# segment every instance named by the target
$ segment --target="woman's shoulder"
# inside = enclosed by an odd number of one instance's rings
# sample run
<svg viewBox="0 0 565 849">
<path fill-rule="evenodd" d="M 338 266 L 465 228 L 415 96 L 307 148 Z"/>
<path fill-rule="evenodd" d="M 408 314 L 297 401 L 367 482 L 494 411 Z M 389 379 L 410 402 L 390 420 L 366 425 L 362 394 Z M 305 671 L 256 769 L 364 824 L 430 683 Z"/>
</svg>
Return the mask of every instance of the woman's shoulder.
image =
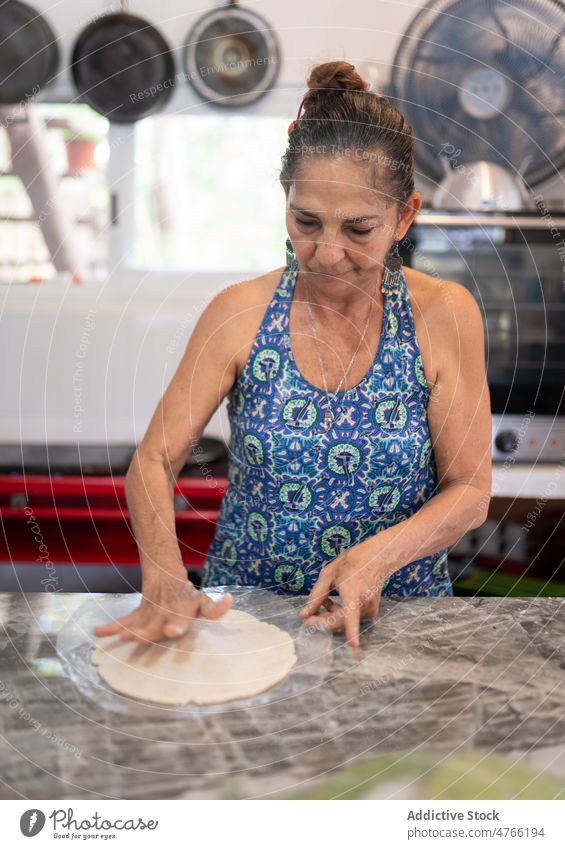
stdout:
<svg viewBox="0 0 565 849">
<path fill-rule="evenodd" d="M 426 376 L 430 385 L 435 385 L 442 363 L 455 361 L 464 344 L 476 349 L 483 348 L 485 339 L 484 323 L 481 309 L 475 297 L 467 287 L 452 280 L 448 280 L 408 268 L 404 268 L 415 330 Z"/>
<path fill-rule="evenodd" d="M 462 284 L 441 278 L 410 268 L 404 268 L 405 277 L 409 295 L 415 330 L 426 376 L 431 387 L 436 383 L 440 365 L 446 358 L 451 359 L 460 347 L 462 334 L 473 334 L 477 344 L 481 343 L 484 338 L 482 334 L 482 316 L 479 305 L 470 290 Z"/>
<path fill-rule="evenodd" d="M 251 307 L 254 305 L 259 306 L 263 303 L 266 306 L 265 298 L 271 299 L 280 281 L 284 266 L 272 271 L 228 285 L 221 290 L 216 297 L 221 297 L 226 304 L 231 304 L 235 309 L 239 305 L 244 304 Z"/>
<path fill-rule="evenodd" d="M 437 320 L 440 325 L 446 319 L 474 313 L 480 313 L 480 309 L 474 296 L 467 287 L 460 283 L 431 275 L 412 268 L 404 268 L 405 277 L 411 301 L 416 304 L 418 313 L 429 321 Z"/>
<path fill-rule="evenodd" d="M 229 285 L 220 291 L 215 298 L 223 315 L 224 325 L 234 337 L 234 347 L 237 370 L 238 375 L 247 359 L 267 308 L 279 284 L 285 266 L 283 266 L 270 272 Z"/>
</svg>

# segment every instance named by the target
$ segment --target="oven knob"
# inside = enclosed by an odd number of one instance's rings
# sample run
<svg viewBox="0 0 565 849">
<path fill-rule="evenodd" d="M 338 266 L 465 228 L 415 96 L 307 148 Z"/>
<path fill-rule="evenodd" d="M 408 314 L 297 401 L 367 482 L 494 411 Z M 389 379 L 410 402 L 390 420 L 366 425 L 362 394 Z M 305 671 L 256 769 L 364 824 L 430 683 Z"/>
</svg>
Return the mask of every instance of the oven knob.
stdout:
<svg viewBox="0 0 565 849">
<path fill-rule="evenodd" d="M 518 437 L 514 431 L 500 431 L 495 438 L 495 445 L 497 449 L 503 453 L 511 453 L 517 449 L 519 442 Z"/>
</svg>

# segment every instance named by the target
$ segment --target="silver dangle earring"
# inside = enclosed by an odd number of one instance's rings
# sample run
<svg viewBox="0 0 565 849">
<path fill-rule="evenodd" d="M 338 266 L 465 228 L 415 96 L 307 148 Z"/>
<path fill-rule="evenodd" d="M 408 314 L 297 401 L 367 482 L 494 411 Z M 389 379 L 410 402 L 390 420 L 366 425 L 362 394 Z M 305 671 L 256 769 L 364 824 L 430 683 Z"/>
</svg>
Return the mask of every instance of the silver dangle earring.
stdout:
<svg viewBox="0 0 565 849">
<path fill-rule="evenodd" d="M 293 249 L 292 244 L 289 238 L 287 238 L 286 243 L 286 266 L 292 266 L 297 263 L 297 259 Z"/>
<path fill-rule="evenodd" d="M 384 264 L 381 288 L 382 294 L 397 293 L 401 292 L 401 279 L 402 259 L 399 252 L 398 241 L 396 241 L 393 247 L 386 255 L 384 259 Z"/>
</svg>

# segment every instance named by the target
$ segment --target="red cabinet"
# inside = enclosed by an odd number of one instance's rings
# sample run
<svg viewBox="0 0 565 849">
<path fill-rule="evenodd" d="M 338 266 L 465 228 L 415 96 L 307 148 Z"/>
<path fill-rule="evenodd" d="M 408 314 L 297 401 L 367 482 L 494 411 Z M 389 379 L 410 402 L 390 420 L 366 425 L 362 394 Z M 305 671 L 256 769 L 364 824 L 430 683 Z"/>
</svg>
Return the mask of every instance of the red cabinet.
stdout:
<svg viewBox="0 0 565 849">
<path fill-rule="evenodd" d="M 140 564 L 137 548 L 131 527 L 124 492 L 124 476 L 21 475 L 4 473 L 0 478 L 0 516 L 2 527 L 0 542 L 0 560 L 7 562 L 55 562 L 111 564 Z M 227 478 L 219 477 L 209 480 L 197 477 L 180 477 L 175 488 L 175 508 L 177 536 L 185 565 L 201 566 L 214 533 L 221 500 L 227 485 Z"/>
</svg>

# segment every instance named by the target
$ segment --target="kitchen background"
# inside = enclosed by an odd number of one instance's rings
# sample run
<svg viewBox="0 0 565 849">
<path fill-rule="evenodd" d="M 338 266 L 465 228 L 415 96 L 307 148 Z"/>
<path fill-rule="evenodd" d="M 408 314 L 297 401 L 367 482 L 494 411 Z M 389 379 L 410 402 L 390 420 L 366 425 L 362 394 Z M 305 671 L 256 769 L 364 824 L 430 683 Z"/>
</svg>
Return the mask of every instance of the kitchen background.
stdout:
<svg viewBox="0 0 565 849">
<path fill-rule="evenodd" d="M 485 0 L 436 0 L 430 3 L 362 2 L 341 3 L 266 2 L 202 7 L 187 2 L 72 3 L 35 1 L 32 6 L 6 2 L 0 11 L 0 93 L 0 207 L 1 389 L 0 502 L 2 525 L 0 589 L 103 590 L 139 587 L 136 548 L 127 520 L 122 477 L 204 306 L 220 288 L 285 263 L 284 197 L 277 178 L 289 126 L 304 92 L 308 67 L 338 57 L 353 62 L 372 87 L 392 97 L 413 124 L 417 140 L 416 185 L 426 204 L 402 245 L 404 261 L 429 273 L 468 285 L 484 312 L 493 418 L 494 485 L 489 520 L 451 549 L 450 564 L 457 594 L 564 595 L 565 428 L 563 423 L 565 282 L 565 169 L 563 4 L 551 0 L 508 3 Z M 200 455 L 189 457 L 176 493 L 177 526 L 184 557 L 195 581 L 212 533 L 225 475 L 229 427 L 224 403 L 207 426 Z"/>
</svg>

